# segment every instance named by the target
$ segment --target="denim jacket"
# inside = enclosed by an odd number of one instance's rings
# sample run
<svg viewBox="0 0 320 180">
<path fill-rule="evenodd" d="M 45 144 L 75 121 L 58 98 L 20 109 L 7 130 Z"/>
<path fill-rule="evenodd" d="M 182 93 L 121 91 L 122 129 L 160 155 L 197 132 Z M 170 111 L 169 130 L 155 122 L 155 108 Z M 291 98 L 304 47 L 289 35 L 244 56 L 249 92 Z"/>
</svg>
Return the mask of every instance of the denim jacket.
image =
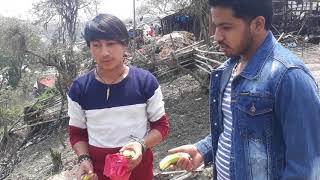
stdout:
<svg viewBox="0 0 320 180">
<path fill-rule="evenodd" d="M 277 42 L 271 32 L 268 32 L 267 37 L 250 60 L 245 68 L 239 75 L 235 77 L 232 83 L 231 106 L 233 122 L 232 141 L 230 164 L 230 176 L 232 180 L 236 179 L 245 180 L 276 180 L 280 179 L 293 180 L 297 180 L 320 179 L 320 99 L 317 85 L 314 79 L 302 61 L 292 53 Z M 211 74 L 209 99 L 210 113 L 211 134 L 197 143 L 195 145 L 204 158 L 205 165 L 214 164 L 218 143 L 219 136 L 223 131 L 223 117 L 221 104 L 224 91 L 234 67 L 238 60 L 237 58 L 231 58 L 215 71 Z"/>
</svg>

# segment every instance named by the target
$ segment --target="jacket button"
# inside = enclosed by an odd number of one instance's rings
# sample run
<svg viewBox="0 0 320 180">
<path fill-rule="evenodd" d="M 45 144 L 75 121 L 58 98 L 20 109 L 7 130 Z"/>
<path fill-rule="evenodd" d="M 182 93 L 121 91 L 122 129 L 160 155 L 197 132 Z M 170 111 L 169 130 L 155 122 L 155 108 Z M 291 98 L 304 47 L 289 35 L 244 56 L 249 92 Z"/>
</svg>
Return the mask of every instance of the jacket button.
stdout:
<svg viewBox="0 0 320 180">
<path fill-rule="evenodd" d="M 215 98 L 213 101 L 214 102 L 216 102 Z"/>
<path fill-rule="evenodd" d="M 220 75 L 216 74 L 215 77 L 218 77 Z"/>
<path fill-rule="evenodd" d="M 254 113 L 256 112 L 256 108 L 255 107 L 253 103 L 250 109 L 251 112 Z"/>
</svg>

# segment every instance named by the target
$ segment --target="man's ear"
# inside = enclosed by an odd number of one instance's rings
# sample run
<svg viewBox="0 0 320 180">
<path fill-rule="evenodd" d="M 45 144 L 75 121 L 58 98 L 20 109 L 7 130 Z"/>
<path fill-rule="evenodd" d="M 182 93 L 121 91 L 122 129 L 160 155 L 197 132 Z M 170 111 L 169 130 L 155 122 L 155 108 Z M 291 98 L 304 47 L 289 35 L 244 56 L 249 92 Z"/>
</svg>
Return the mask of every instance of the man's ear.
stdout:
<svg viewBox="0 0 320 180">
<path fill-rule="evenodd" d="M 251 26 L 252 30 L 258 33 L 260 33 L 260 32 L 265 30 L 265 18 L 263 16 L 259 16 L 257 17 L 251 21 Z"/>
</svg>

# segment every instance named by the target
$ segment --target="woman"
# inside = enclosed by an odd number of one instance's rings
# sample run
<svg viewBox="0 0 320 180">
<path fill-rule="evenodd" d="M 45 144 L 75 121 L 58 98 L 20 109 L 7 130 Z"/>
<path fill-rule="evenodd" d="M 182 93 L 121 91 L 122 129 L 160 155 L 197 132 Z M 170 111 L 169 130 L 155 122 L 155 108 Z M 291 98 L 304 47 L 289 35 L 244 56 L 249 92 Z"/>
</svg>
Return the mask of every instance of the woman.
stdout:
<svg viewBox="0 0 320 180">
<path fill-rule="evenodd" d="M 68 113 L 70 117 L 69 130 L 70 142 L 78 158 L 80 164 L 79 175 L 88 174 L 93 179 L 106 180 L 108 179 L 103 173 L 106 155 L 121 152 L 127 149 L 135 152 L 136 157 L 129 159 L 129 167 L 132 171 L 130 180 L 149 180 L 153 179 L 153 155 L 150 148 L 159 143 L 167 136 L 168 130 L 168 119 L 165 113 L 163 99 L 160 87 L 155 77 L 147 71 L 124 64 L 124 56 L 128 43 L 128 33 L 124 24 L 117 17 L 107 14 L 100 14 L 86 24 L 84 34 L 86 42 L 96 63 L 96 68 L 84 75 L 74 80 L 68 92 Z"/>
</svg>

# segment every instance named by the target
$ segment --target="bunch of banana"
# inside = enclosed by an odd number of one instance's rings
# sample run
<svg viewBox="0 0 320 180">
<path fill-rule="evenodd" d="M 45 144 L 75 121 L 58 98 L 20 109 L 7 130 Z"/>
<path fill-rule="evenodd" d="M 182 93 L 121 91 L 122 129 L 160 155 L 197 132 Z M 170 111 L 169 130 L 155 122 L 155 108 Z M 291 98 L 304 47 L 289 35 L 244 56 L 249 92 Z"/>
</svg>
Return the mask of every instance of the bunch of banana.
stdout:
<svg viewBox="0 0 320 180">
<path fill-rule="evenodd" d="M 160 166 L 160 170 L 164 170 L 168 168 L 172 165 L 176 164 L 179 159 L 183 157 L 185 157 L 189 159 L 190 159 L 190 155 L 187 153 L 179 152 L 177 153 L 168 155 L 160 161 L 159 166 Z"/>
</svg>

